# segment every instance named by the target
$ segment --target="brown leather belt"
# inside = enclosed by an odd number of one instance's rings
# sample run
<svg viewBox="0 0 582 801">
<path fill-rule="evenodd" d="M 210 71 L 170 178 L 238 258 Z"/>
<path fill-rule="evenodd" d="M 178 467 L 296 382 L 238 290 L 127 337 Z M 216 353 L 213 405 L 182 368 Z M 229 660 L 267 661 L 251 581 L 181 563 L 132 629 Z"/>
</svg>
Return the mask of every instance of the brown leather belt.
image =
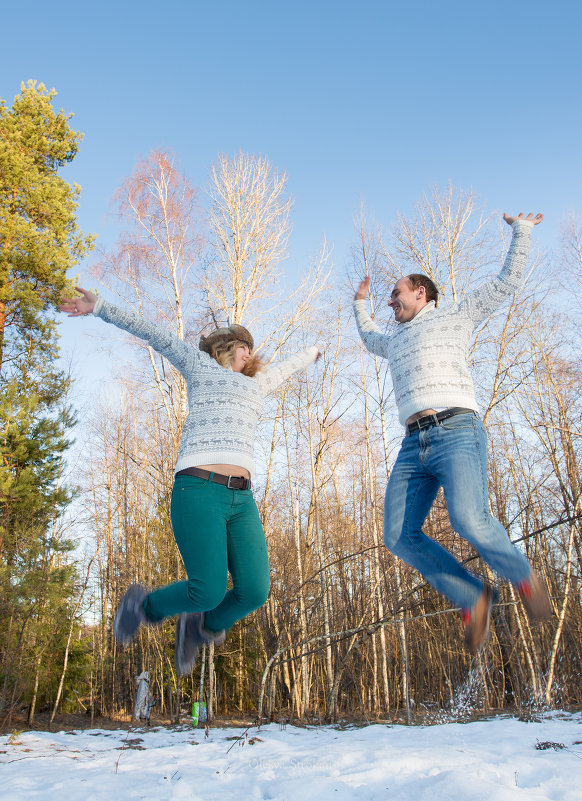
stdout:
<svg viewBox="0 0 582 801">
<path fill-rule="evenodd" d="M 475 414 L 475 410 L 471 409 L 459 407 L 452 407 L 433 414 L 424 415 L 412 423 L 406 425 L 406 432 L 409 434 L 417 430 L 421 430 L 428 427 L 435 425 L 447 419 L 457 415 L 470 413 L 471 414 Z"/>
<path fill-rule="evenodd" d="M 187 475 L 196 477 L 226 486 L 228 488 L 233 489 L 244 490 L 251 489 L 252 484 L 251 480 L 241 476 L 226 475 L 215 473 L 194 467 L 181 470 L 175 474 L 178 476 Z"/>
</svg>

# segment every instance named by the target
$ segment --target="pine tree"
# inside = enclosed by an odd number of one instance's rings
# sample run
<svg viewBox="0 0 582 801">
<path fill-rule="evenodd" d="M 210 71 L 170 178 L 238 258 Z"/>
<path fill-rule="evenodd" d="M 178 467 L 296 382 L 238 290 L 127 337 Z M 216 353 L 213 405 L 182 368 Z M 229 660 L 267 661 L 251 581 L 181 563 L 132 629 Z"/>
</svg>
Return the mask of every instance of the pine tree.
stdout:
<svg viewBox="0 0 582 801">
<path fill-rule="evenodd" d="M 30 80 L 27 86 L 23 85 L 11 108 L 7 108 L 4 101 L 0 99 L 0 367 L 4 374 L 6 363 L 18 359 L 29 340 L 28 331 L 33 330 L 43 333 L 47 324 L 46 313 L 57 302 L 67 282 L 67 271 L 74 266 L 92 245 L 93 237 L 81 235 L 75 217 L 80 190 L 77 185 L 71 186 L 58 175 L 59 168 L 72 161 L 77 154 L 82 135 L 69 127 L 70 114 L 54 111 L 52 101 L 56 93 Z"/>
<path fill-rule="evenodd" d="M 31 693 L 48 701 L 50 689 L 37 681 L 43 660 L 58 654 L 74 592 L 75 571 L 68 555 L 73 545 L 64 535 L 62 516 L 75 491 L 63 484 L 63 456 L 70 443 L 66 437 L 75 420 L 68 403 L 69 379 L 56 364 L 58 352 L 54 305 L 68 284 L 67 273 L 92 245 L 92 237 L 82 236 L 75 217 L 80 189 L 59 178 L 58 170 L 75 157 L 82 136 L 69 128 L 70 115 L 52 110 L 53 91 L 48 92 L 42 84 L 28 82 L 10 109 L 0 99 L 0 625 L 4 634 L 0 641 L 0 709 L 18 701 L 30 704 Z M 44 676 L 59 672 L 45 665 Z"/>
</svg>

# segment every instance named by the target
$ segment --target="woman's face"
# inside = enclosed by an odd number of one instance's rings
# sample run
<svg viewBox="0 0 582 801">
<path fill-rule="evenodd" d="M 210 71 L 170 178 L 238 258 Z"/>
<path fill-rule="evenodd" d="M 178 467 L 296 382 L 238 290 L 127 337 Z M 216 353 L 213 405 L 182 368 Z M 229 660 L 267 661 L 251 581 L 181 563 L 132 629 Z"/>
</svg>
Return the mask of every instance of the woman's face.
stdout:
<svg viewBox="0 0 582 801">
<path fill-rule="evenodd" d="M 235 372 L 241 373 L 246 363 L 250 357 L 250 350 L 248 346 L 241 344 L 242 345 L 237 345 L 232 363 L 231 364 L 231 369 Z"/>
</svg>

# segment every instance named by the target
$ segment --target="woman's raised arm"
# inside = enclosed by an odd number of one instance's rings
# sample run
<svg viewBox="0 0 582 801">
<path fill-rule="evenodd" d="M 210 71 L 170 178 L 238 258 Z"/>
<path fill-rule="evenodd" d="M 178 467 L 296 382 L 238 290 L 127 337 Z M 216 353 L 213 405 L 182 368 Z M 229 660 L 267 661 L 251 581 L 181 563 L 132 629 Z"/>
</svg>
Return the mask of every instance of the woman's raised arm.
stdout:
<svg viewBox="0 0 582 801">
<path fill-rule="evenodd" d="M 109 323 L 136 336 L 144 341 L 151 347 L 166 358 L 181 372 L 194 360 L 200 360 L 203 355 L 199 350 L 191 346 L 182 340 L 165 327 L 156 324 L 149 321 L 129 310 L 120 308 L 98 297 L 93 293 L 82 288 L 76 287 L 81 296 L 73 298 L 64 298 L 59 309 L 70 317 L 84 316 L 91 313 Z"/>
</svg>

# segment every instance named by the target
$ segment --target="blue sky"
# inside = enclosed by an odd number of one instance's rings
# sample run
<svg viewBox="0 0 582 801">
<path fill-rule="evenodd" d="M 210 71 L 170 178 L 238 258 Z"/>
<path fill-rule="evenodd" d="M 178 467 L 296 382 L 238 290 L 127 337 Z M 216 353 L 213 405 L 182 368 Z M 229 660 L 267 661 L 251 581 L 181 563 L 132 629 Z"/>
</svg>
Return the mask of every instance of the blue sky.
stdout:
<svg viewBox="0 0 582 801">
<path fill-rule="evenodd" d="M 333 247 L 337 270 L 345 268 L 354 236 L 353 223 L 362 199 L 377 221 L 389 226 L 398 210 L 408 214 L 424 191 L 449 183 L 474 191 L 489 209 L 545 212 L 547 218 L 537 233 L 544 248 L 557 248 L 560 221 L 570 210 L 581 210 L 580 132 L 582 128 L 580 36 L 582 3 L 566 2 L 394 2 L 223 0 L 200 2 L 110 0 L 94 3 L 32 2 L 4 7 L 1 15 L 0 94 L 10 105 L 22 82 L 32 77 L 58 90 L 56 105 L 74 113 L 73 127 L 86 133 L 79 156 L 65 174 L 83 187 L 79 218 L 83 230 L 97 233 L 100 247 L 109 245 L 114 232 L 106 217 L 113 192 L 138 159 L 155 148 L 170 149 L 193 183 L 203 185 L 216 154 L 243 151 L 265 154 L 277 168 L 287 171 L 295 204 L 288 270 L 295 270 L 318 250 L 324 235 Z"/>
</svg>

